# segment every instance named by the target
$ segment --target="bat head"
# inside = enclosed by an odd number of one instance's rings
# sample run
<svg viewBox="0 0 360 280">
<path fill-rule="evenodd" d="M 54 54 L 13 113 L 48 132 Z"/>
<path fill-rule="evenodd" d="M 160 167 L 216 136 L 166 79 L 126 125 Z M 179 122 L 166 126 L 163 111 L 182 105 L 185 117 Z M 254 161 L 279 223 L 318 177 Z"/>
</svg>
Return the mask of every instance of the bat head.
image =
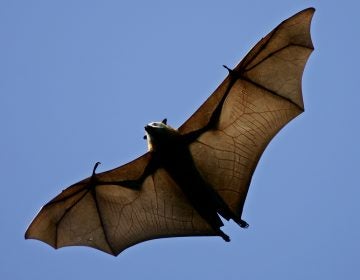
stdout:
<svg viewBox="0 0 360 280">
<path fill-rule="evenodd" d="M 174 139 L 178 138 L 179 133 L 177 130 L 166 124 L 166 119 L 165 119 L 161 122 L 152 122 L 145 126 L 146 136 L 148 146 L 148 150 L 151 151 L 157 150 L 162 147 L 169 146 Z"/>
</svg>

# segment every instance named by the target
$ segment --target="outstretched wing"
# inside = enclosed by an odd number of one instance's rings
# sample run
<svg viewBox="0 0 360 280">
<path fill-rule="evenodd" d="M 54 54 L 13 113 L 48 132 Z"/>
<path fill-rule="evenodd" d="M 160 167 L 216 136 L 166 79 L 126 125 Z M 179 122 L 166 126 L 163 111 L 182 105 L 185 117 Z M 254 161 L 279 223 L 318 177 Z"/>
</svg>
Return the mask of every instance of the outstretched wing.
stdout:
<svg viewBox="0 0 360 280">
<path fill-rule="evenodd" d="M 275 134 L 287 123 L 303 111 L 303 104 L 301 90 L 301 78 L 305 64 L 313 48 L 310 36 L 310 22 L 315 9 L 306 9 L 282 23 L 256 45 L 192 117 L 179 128 L 180 133 L 189 141 L 191 151 L 195 164 L 206 181 L 217 190 L 232 210 L 240 216 L 253 172 L 264 149 Z M 95 175 L 69 187 L 43 207 L 26 232 L 25 237 L 44 241 L 55 248 L 78 245 L 93 247 L 113 255 L 117 255 L 126 248 L 142 241 L 158 238 L 176 236 L 217 235 L 206 221 L 202 219 L 188 202 L 181 190 L 164 169 L 152 165 L 150 152 L 121 167 Z"/>
<path fill-rule="evenodd" d="M 225 201 L 236 214 L 241 215 L 251 178 L 260 157 L 269 142 L 280 129 L 304 110 L 301 86 L 302 75 L 307 60 L 313 49 L 310 33 L 310 24 L 314 12 L 314 8 L 309 8 L 284 21 L 257 44 L 235 68 L 208 99 L 179 129 L 180 133 L 189 138 L 191 152 L 197 167 L 202 175 L 219 193 Z"/>
<path fill-rule="evenodd" d="M 143 241 L 164 237 L 208 235 L 216 235 L 207 223 L 197 213 L 189 203 L 180 189 L 164 169 L 156 168 L 149 174 L 145 173 L 151 159 L 151 154 L 147 153 L 141 157 L 123 166 L 86 179 L 69 187 L 43 207 L 26 231 L 25 238 L 37 239 L 47 243 L 55 248 L 67 246 L 89 246 L 103 251 L 113 255 L 117 255 L 126 248 Z"/>
</svg>

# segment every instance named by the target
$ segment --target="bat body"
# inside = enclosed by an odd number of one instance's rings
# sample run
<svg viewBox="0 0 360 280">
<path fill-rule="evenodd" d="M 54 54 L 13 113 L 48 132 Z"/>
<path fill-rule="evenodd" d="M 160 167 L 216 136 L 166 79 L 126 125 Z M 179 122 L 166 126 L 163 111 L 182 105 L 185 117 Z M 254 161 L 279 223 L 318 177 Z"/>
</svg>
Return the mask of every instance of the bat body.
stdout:
<svg viewBox="0 0 360 280">
<path fill-rule="evenodd" d="M 251 178 L 262 153 L 270 141 L 280 129 L 304 110 L 301 88 L 301 78 L 307 60 L 313 49 L 310 34 L 310 23 L 315 9 L 310 8 L 300 12 L 283 22 L 256 44 L 240 63 L 232 70 L 228 68 L 229 74 L 214 92 L 186 122 L 177 129 L 167 126 L 166 121 L 149 123 L 145 128 L 149 151 L 140 157 L 124 165 L 102 173 L 96 173 L 97 163 L 90 177 L 70 186 L 45 205 L 29 226 L 25 234 L 25 238 L 38 239 L 56 248 L 79 245 L 92 247 L 116 256 L 128 247 L 150 239 L 180 236 L 221 236 L 226 242 L 231 239 L 220 229 L 223 225 L 219 215 L 228 220 L 232 219 L 241 227 L 249 226 L 241 217 Z"/>
<path fill-rule="evenodd" d="M 227 220 L 232 219 L 238 223 L 242 227 L 248 227 L 247 223 L 238 218 L 229 208 L 218 193 L 205 181 L 198 171 L 192 158 L 190 150 L 188 148 L 190 143 L 187 139 L 174 129 L 164 123 L 154 122 L 146 126 L 147 138 L 150 143 L 150 150 L 153 154 L 151 165 L 164 168 L 175 182 L 181 189 L 188 200 L 202 218 L 206 220 L 214 231 L 226 241 L 230 241 L 229 237 L 219 229 L 223 224 L 217 213 Z"/>
</svg>

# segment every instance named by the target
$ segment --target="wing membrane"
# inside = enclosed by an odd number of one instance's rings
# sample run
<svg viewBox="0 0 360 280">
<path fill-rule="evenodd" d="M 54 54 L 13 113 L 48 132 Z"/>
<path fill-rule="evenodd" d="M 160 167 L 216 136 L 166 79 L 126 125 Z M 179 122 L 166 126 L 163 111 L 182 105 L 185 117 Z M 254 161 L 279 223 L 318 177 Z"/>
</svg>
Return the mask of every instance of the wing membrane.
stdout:
<svg viewBox="0 0 360 280">
<path fill-rule="evenodd" d="M 96 175 L 97 182 L 89 178 L 70 187 L 43 207 L 26 232 L 26 238 L 39 239 L 56 248 L 67 246 L 89 246 L 103 251 L 113 255 L 117 255 L 126 248 L 143 241 L 164 237 L 183 236 L 216 235 L 206 222 L 200 217 L 189 203 L 180 189 L 164 169 L 158 169 L 144 178 L 141 183 L 139 188 L 133 189 L 126 186 L 121 186 L 121 181 L 139 180 L 149 161 L 149 153 L 138 159 L 122 167 Z"/>
<path fill-rule="evenodd" d="M 310 35 L 310 24 L 314 9 L 310 8 L 303 11 L 283 22 L 258 43 L 235 68 L 209 98 L 178 130 L 184 135 L 197 135 L 196 139 L 190 146 L 194 160 L 203 177 L 218 191 L 234 212 L 241 216 L 244 203 L 253 172 L 262 153 L 270 141 L 281 128 L 303 111 L 303 105 L 301 85 L 302 76 L 306 62 L 313 48 Z M 201 127 L 208 127 L 205 132 Z M 214 115 L 219 115 L 215 119 Z"/>
</svg>

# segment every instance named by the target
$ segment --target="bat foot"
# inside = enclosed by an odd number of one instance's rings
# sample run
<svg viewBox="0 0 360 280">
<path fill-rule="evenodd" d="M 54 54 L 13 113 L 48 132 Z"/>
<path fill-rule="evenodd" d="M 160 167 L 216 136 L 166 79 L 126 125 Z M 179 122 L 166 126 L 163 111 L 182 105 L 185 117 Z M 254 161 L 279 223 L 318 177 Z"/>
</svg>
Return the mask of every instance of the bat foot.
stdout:
<svg viewBox="0 0 360 280">
<path fill-rule="evenodd" d="M 238 223 L 241 228 L 248 228 L 249 226 L 249 225 L 246 221 L 242 220 L 241 219 L 239 223 Z"/>
<path fill-rule="evenodd" d="M 248 228 L 249 226 L 249 224 L 245 221 L 237 217 L 233 217 L 232 219 L 242 228 Z"/>
<path fill-rule="evenodd" d="M 223 232 L 224 231 L 219 230 L 219 236 L 221 236 L 222 237 L 224 241 L 229 242 L 230 242 L 230 237 Z"/>
</svg>

